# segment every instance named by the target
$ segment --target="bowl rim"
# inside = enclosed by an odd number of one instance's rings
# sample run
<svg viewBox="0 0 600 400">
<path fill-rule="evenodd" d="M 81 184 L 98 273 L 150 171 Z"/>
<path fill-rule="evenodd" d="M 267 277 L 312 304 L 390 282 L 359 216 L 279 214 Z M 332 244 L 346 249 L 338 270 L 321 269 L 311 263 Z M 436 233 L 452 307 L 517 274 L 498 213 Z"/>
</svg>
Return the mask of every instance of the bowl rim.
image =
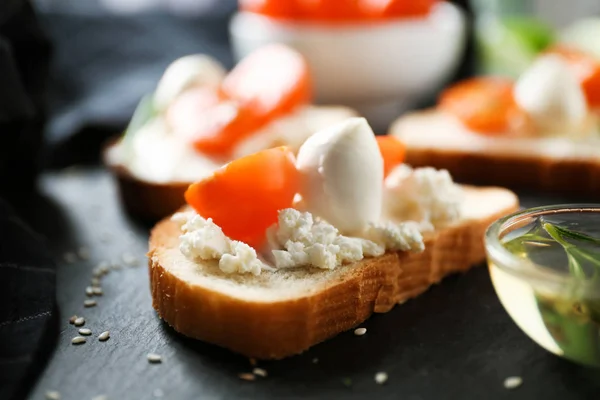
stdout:
<svg viewBox="0 0 600 400">
<path fill-rule="evenodd" d="M 485 248 L 488 260 L 492 262 L 495 266 L 508 273 L 519 278 L 561 290 L 566 287 L 598 290 L 598 285 L 586 280 L 578 279 L 569 275 L 556 271 L 527 259 L 519 258 L 506 249 L 500 241 L 500 234 L 504 228 L 524 219 L 543 215 L 570 212 L 576 213 L 589 212 L 600 213 L 600 203 L 573 203 L 571 204 L 562 204 L 534 207 L 520 210 L 500 218 L 492 223 L 486 230 L 484 237 Z"/>
</svg>

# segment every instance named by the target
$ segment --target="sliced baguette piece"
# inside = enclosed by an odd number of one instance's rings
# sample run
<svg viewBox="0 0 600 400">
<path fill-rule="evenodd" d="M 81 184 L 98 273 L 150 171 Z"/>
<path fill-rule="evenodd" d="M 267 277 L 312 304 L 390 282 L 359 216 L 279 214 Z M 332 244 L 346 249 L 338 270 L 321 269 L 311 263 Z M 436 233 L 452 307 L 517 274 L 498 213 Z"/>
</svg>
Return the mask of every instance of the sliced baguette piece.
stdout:
<svg viewBox="0 0 600 400">
<path fill-rule="evenodd" d="M 150 222 L 155 222 L 177 211 L 185 203 L 184 194 L 191 182 L 175 182 L 161 183 L 151 182 L 140 179 L 135 176 L 123 165 L 110 162 L 108 154 L 114 146 L 118 146 L 118 140 L 110 140 L 103 150 L 103 155 L 104 163 L 110 170 L 116 181 L 118 194 L 122 205 L 127 213 L 136 218 Z"/>
<path fill-rule="evenodd" d="M 600 153 L 597 149 L 600 141 L 580 141 L 566 137 L 532 137 L 486 136 L 470 132 L 451 116 L 437 110 L 432 109 L 407 115 L 396 120 L 391 126 L 389 133 L 405 143 L 407 151 L 405 162 L 415 167 L 430 166 L 448 170 L 456 181 L 478 185 L 489 184 L 518 189 L 540 190 L 557 193 L 582 194 L 598 193 L 600 189 Z"/>
<path fill-rule="evenodd" d="M 373 312 L 382 313 L 420 294 L 449 274 L 465 271 L 485 259 L 483 237 L 486 227 L 496 219 L 518 209 L 518 197 L 506 189 L 491 187 L 485 188 L 465 187 L 466 199 L 463 205 L 463 219 L 454 225 L 431 234 L 425 238 L 426 248 L 422 253 L 389 252 L 380 257 L 367 259 L 329 271 L 316 268 L 301 268 L 272 272 L 264 271 L 259 275 L 222 273 L 215 263 L 195 263 L 185 258 L 179 250 L 180 227 L 169 219 L 162 220 L 152 231 L 149 244 L 149 272 L 153 305 L 159 316 L 177 331 L 187 336 L 218 345 L 246 356 L 261 359 L 279 359 L 301 353 L 312 346 L 351 328 L 367 319 Z"/>
</svg>

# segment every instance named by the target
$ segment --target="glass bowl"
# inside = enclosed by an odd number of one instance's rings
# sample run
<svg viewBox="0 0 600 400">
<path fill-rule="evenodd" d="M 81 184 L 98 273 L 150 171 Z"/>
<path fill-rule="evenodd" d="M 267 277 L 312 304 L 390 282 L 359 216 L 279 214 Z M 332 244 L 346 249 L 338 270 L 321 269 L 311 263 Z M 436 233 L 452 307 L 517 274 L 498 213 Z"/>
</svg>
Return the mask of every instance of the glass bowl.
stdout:
<svg viewBox="0 0 600 400">
<path fill-rule="evenodd" d="M 600 367 L 600 239 L 596 244 L 591 238 L 600 238 L 600 205 L 586 204 L 572 204 L 540 207 L 523 210 L 497 220 L 486 231 L 485 244 L 491 280 L 502 305 L 518 326 L 531 338 L 546 350 L 565 358 L 586 365 Z"/>
</svg>

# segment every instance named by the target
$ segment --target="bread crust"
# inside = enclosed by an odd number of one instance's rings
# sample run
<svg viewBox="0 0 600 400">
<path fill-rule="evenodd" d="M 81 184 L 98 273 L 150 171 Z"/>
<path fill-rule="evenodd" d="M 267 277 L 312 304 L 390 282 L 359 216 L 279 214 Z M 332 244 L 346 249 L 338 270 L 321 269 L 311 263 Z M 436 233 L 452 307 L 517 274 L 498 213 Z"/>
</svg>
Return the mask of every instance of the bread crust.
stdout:
<svg viewBox="0 0 600 400">
<path fill-rule="evenodd" d="M 543 191 L 549 193 L 576 195 L 600 193 L 600 159 L 582 158 L 578 159 L 570 158 L 566 159 L 548 156 L 544 157 L 534 154 L 513 154 L 507 153 L 495 154 L 437 147 L 433 140 L 431 146 L 426 148 L 406 146 L 406 163 L 414 167 L 430 166 L 440 169 L 447 169 L 455 181 L 476 185 L 496 185 L 517 190 Z M 437 110 L 428 110 L 413 114 L 425 116 L 437 114 Z M 394 134 L 395 129 L 404 118 L 400 118 L 392 126 L 391 133 Z M 423 128 L 413 134 L 427 135 Z"/>
<path fill-rule="evenodd" d="M 161 221 L 152 231 L 149 244 L 149 272 L 153 305 L 159 316 L 177 331 L 187 336 L 215 344 L 246 356 L 261 359 L 279 359 L 301 353 L 316 344 L 354 327 L 364 321 L 373 313 L 385 313 L 397 305 L 417 296 L 449 274 L 465 271 L 485 260 L 483 236 L 488 225 L 501 216 L 518 209 L 518 201 L 515 195 L 514 204 L 482 219 L 464 222 L 437 232 L 426 239 L 426 249 L 423 253 L 389 252 L 380 257 L 365 259 L 357 263 L 344 275 L 313 294 L 291 300 L 268 302 L 247 301 L 182 280 L 172 272 L 166 250 L 178 247 L 179 227 L 168 219 Z"/>
<path fill-rule="evenodd" d="M 115 139 L 108 142 L 103 151 L 104 162 L 114 176 L 117 184 L 117 188 L 120 200 L 126 212 L 130 215 L 138 219 L 149 222 L 155 222 L 175 212 L 185 204 L 184 193 L 192 182 L 180 182 L 158 183 L 150 182 L 136 178 L 125 166 L 112 164 L 107 161 L 107 154 L 111 147 L 117 145 L 118 139 Z"/>
</svg>

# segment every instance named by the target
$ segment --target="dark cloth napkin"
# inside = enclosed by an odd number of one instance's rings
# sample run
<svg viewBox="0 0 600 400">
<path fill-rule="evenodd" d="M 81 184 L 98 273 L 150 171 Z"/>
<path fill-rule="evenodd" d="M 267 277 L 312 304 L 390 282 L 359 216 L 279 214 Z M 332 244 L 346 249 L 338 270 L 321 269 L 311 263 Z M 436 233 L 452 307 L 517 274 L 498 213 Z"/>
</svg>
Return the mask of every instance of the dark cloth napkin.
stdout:
<svg viewBox="0 0 600 400">
<path fill-rule="evenodd" d="M 52 339 L 50 325 L 55 317 L 55 268 L 41 238 L 25 224 L 3 198 L 17 205 L 21 205 L 31 197 L 41 162 L 43 129 L 45 120 L 45 101 L 48 65 L 50 60 L 50 46 L 40 27 L 30 4 L 20 0 L 3 0 L 0 4 L 0 399 L 7 400 L 24 398 L 27 388 L 43 364 L 42 348 Z"/>
</svg>

